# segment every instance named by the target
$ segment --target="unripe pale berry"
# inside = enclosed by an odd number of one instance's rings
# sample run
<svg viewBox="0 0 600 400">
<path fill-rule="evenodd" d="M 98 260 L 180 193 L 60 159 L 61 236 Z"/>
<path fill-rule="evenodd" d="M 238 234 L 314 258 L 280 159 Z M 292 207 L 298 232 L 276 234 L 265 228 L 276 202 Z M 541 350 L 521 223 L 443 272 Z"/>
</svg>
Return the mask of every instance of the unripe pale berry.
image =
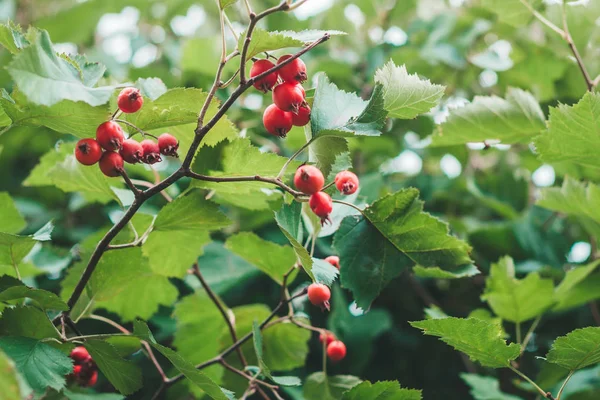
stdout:
<svg viewBox="0 0 600 400">
<path fill-rule="evenodd" d="M 331 342 L 332 342 L 336 340 L 336 338 L 334 334 L 332 332 L 326 331 L 327 332 L 322 332 L 319 337 L 319 341 L 322 343 L 326 342 L 325 343 L 327 347 Z"/>
<path fill-rule="evenodd" d="M 329 215 L 333 209 L 333 202 L 331 198 L 327 193 L 321 192 L 316 193 L 312 194 L 309 200 L 309 205 L 311 209 L 315 214 L 321 218 L 322 224 L 329 220 Z"/>
<path fill-rule="evenodd" d="M 340 269 L 340 265 L 339 261 L 340 261 L 338 256 L 329 256 L 325 258 L 325 262 L 326 261 L 339 270 Z"/>
<path fill-rule="evenodd" d="M 336 340 L 332 342 L 327 346 L 327 355 L 331 360 L 336 362 L 342 360 L 346 355 L 346 347 L 345 345 L 342 341 Z"/>
<path fill-rule="evenodd" d="M 337 188 L 342 194 L 346 195 L 350 195 L 354 193 L 358 190 L 359 184 L 359 180 L 357 176 L 353 173 L 349 171 L 342 171 L 337 174 L 335 178 L 335 184 Z"/>
<path fill-rule="evenodd" d="M 295 174 L 294 179 L 294 184 L 296 188 L 306 194 L 313 194 L 320 191 L 323 187 L 324 183 L 324 177 L 321 171 L 317 168 L 313 166 L 309 165 L 303 165 L 298 168 Z"/>
<path fill-rule="evenodd" d="M 143 156 L 143 149 L 140 143 L 133 139 L 128 139 L 123 142 L 122 147 L 119 153 L 122 157 L 125 162 L 133 164 L 137 163 L 141 161 Z"/>
<path fill-rule="evenodd" d="M 292 124 L 292 113 L 286 112 L 277 107 L 276 105 L 272 104 L 266 108 L 263 117 L 263 123 L 266 129 L 270 134 L 284 138 L 291 129 L 293 125 Z"/>
<path fill-rule="evenodd" d="M 302 92 L 295 83 L 285 82 L 278 85 L 274 88 L 272 96 L 274 104 L 282 110 L 298 114 L 300 107 L 306 105 L 306 103 Z"/>
<path fill-rule="evenodd" d="M 329 301 L 331 294 L 329 287 L 323 284 L 318 283 L 314 283 L 308 286 L 308 298 L 311 303 L 316 306 L 329 310 Z"/>
<path fill-rule="evenodd" d="M 118 96 L 117 103 L 120 110 L 125 113 L 134 113 L 138 111 L 142 107 L 143 103 L 143 98 L 138 88 L 129 87 L 122 90 Z"/>
<path fill-rule="evenodd" d="M 124 137 L 123 131 L 119 124 L 113 121 L 108 121 L 98 126 L 96 133 L 96 140 L 105 150 L 110 151 L 119 151 L 125 138 Z"/>
<path fill-rule="evenodd" d="M 301 83 L 307 80 L 307 73 L 306 66 L 300 58 L 296 58 L 288 64 L 283 67 L 278 71 L 279 75 L 284 81 L 289 82 L 299 82 Z M 293 56 L 290 55 L 283 55 L 278 60 L 278 65 Z"/>
<path fill-rule="evenodd" d="M 253 86 L 257 89 L 265 93 L 272 89 L 276 85 L 279 76 L 277 72 L 274 72 L 254 82 Z M 252 66 L 250 73 L 250 77 L 253 78 L 267 71 L 275 66 L 272 62 L 266 59 L 262 59 L 255 62 Z"/>
<path fill-rule="evenodd" d="M 178 157 L 177 151 L 179 147 L 179 143 L 177 139 L 172 135 L 168 133 L 163 133 L 158 138 L 158 144 L 160 151 L 160 153 L 167 156 Z"/>
<path fill-rule="evenodd" d="M 298 111 L 298 114 L 293 114 L 292 117 L 292 121 L 294 126 L 299 126 L 299 127 L 307 125 L 310 121 L 311 110 L 309 106 L 307 105 L 305 106 L 301 106 Z"/>
<path fill-rule="evenodd" d="M 89 361 L 91 358 L 86 348 L 82 346 L 77 346 L 71 351 L 70 356 L 74 361 L 76 364 L 80 364 L 84 362 Z"/>
<path fill-rule="evenodd" d="M 102 156 L 99 162 L 99 167 L 103 174 L 109 177 L 119 177 L 123 169 L 124 161 L 120 154 L 115 152 L 111 152 L 107 151 Z"/>
<path fill-rule="evenodd" d="M 148 139 L 141 141 L 141 145 L 143 149 L 143 157 L 142 159 L 144 163 L 150 164 L 154 164 L 158 162 L 162 161 L 160 153 L 160 149 L 158 143 Z"/>
<path fill-rule="evenodd" d="M 102 149 L 98 142 L 90 137 L 86 139 L 82 139 L 77 142 L 75 149 L 75 156 L 78 161 L 82 164 L 87 166 L 92 165 L 98 162 L 102 155 Z"/>
</svg>

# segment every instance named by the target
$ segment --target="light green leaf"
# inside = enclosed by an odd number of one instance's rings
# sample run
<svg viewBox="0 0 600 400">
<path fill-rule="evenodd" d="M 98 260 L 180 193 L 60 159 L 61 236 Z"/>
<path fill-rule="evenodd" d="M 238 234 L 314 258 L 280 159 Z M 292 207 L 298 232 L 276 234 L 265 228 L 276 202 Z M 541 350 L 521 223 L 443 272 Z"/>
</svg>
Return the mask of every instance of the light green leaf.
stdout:
<svg viewBox="0 0 600 400">
<path fill-rule="evenodd" d="M 61 392 L 66 396 L 66 399 L 71 400 L 124 400 L 125 398 L 124 396 L 114 393 L 104 393 L 82 392 L 83 393 L 73 392 L 65 389 Z"/>
<path fill-rule="evenodd" d="M 312 273 L 315 282 L 324 284 L 330 286 L 334 283 L 339 274 L 339 270 L 328 262 L 322 259 L 312 258 L 313 264 L 312 269 Z"/>
<path fill-rule="evenodd" d="M 142 96 L 152 101 L 156 100 L 167 92 L 168 90 L 164 82 L 159 78 L 140 78 L 136 81 L 135 85 L 141 92 Z"/>
<path fill-rule="evenodd" d="M 302 206 L 300 202 L 293 202 L 290 204 L 284 204 L 275 214 L 275 219 L 279 227 L 292 246 L 303 268 L 310 277 L 315 281 L 315 277 L 313 271 L 313 261 L 308 252 L 304 247 L 301 242 L 303 238 L 301 214 Z"/>
<path fill-rule="evenodd" d="M 59 335 L 51 322 L 45 312 L 30 306 L 19 306 L 12 308 L 6 308 L 3 312 L 0 318 L 0 334 L 6 336 L 20 336 L 35 339 L 53 338 L 58 339 Z"/>
<path fill-rule="evenodd" d="M 471 142 L 482 142 L 488 140 L 498 140 L 505 144 L 520 143 L 526 143 L 545 128 L 545 117 L 538 103 L 530 93 L 519 89 L 509 88 L 506 95 L 506 99 L 494 96 L 488 97 L 476 96 L 472 102 L 463 107 L 452 110 L 446 122 L 441 125 L 437 133 L 432 137 L 432 146 L 445 146 L 463 144 Z"/>
<path fill-rule="evenodd" d="M 119 392 L 126 395 L 133 393 L 142 387 L 142 373 L 138 366 L 122 358 L 114 347 L 107 342 L 99 340 L 86 340 L 84 345 L 97 365 L 99 369 Z"/>
<path fill-rule="evenodd" d="M 516 323 L 520 323 L 534 318 L 542 314 L 552 306 L 554 302 L 553 296 L 554 288 L 552 279 L 542 279 L 537 272 L 531 272 L 524 279 L 520 280 L 515 277 L 515 267 L 512 258 L 506 256 L 491 266 L 490 275 L 486 281 L 486 288 L 481 298 L 488 302 L 494 313 L 503 319 Z"/>
<path fill-rule="evenodd" d="M 510 361 L 517 358 L 520 353 L 520 346 L 515 343 L 507 345 L 504 339 L 501 324 L 472 318 L 465 319 L 451 317 L 439 319 L 433 319 L 409 323 L 414 327 L 422 329 L 424 334 L 440 337 L 443 342 L 468 355 L 472 361 L 477 361 L 487 367 L 496 368 L 509 367 Z"/>
<path fill-rule="evenodd" d="M 9 357 L 14 361 L 18 371 L 32 389 L 38 393 L 44 393 L 48 386 L 58 391 L 65 386 L 65 376 L 71 372 L 73 367 L 72 360 L 61 351 L 49 345 L 34 339 L 22 337 L 0 337 L 0 348 Z"/>
<path fill-rule="evenodd" d="M 520 397 L 503 393 L 500 389 L 500 385 L 498 379 L 490 377 L 467 373 L 460 374 L 461 378 L 471 389 L 470 393 L 475 400 L 521 400 Z"/>
<path fill-rule="evenodd" d="M 395 381 L 383 381 L 372 383 L 368 381 L 364 381 L 343 394 L 342 400 L 384 400 L 388 399 L 399 400 L 422 400 L 421 390 L 401 388 L 399 382 Z"/>
<path fill-rule="evenodd" d="M 68 306 L 55 294 L 45 290 L 32 288 L 24 285 L 22 282 L 12 277 L 4 275 L 0 277 L 0 301 L 6 301 L 27 298 L 34 300 L 37 304 L 43 308 L 63 311 L 68 310 Z"/>
<path fill-rule="evenodd" d="M 344 393 L 351 389 L 363 381 L 355 376 L 345 375 L 328 376 L 322 372 L 316 372 L 307 377 L 304 387 L 304 396 L 306 400 L 341 400 Z"/>
<path fill-rule="evenodd" d="M 424 267 L 436 267 L 453 272 L 462 270 L 472 262 L 469 256 L 470 248 L 466 243 L 450 235 L 447 224 L 423 212 L 423 203 L 418 198 L 418 191 L 414 189 L 405 189 L 380 199 L 364 210 L 364 215 L 346 217 L 334 237 L 334 247 L 340 256 L 340 262 L 343 266 L 340 277 L 342 285 L 352 291 L 358 306 L 366 310 L 389 281 L 399 275 L 403 269 L 417 264 Z"/>
<path fill-rule="evenodd" d="M 375 82 L 383 85 L 383 95 L 385 102 L 385 108 L 388 112 L 390 117 L 404 119 L 412 119 L 423 113 L 427 113 L 433 108 L 438 105 L 445 91 L 445 86 L 433 84 L 428 80 L 420 79 L 417 74 L 410 75 L 407 71 L 406 66 L 396 66 L 394 62 L 390 60 L 386 65 L 376 71 L 375 76 Z"/>
<path fill-rule="evenodd" d="M 288 246 L 283 246 L 262 239 L 255 234 L 250 232 L 242 232 L 229 238 L 226 242 L 225 247 L 252 264 L 272 278 L 278 284 L 283 284 L 283 276 L 293 267 L 296 262 L 296 256 L 293 249 Z M 292 282 L 296 272 L 292 272 L 287 282 Z"/>
<path fill-rule="evenodd" d="M 0 192 L 0 222 L 2 231 L 8 233 L 18 233 L 25 228 L 27 224 L 25 220 L 19 212 L 10 196 L 7 192 Z"/>
<path fill-rule="evenodd" d="M 550 115 L 548 123 L 548 130 L 535 138 L 536 150 L 544 162 L 556 162 L 567 161 L 591 167 L 600 167 L 600 160 L 596 155 L 594 149 L 600 146 L 600 137 L 597 131 L 597 122 L 600 118 L 600 94 L 589 92 L 576 104 L 572 106 L 562 104 L 554 108 L 550 108 Z"/>
<path fill-rule="evenodd" d="M 0 374 L 0 386 L 2 389 L 2 393 L 0 393 L 0 400 L 19 400 L 25 397 L 25 393 L 23 393 L 19 384 L 20 377 L 18 375 L 16 368 L 15 363 L 10 359 L 0 350 L 0 370 L 3 374 Z"/>
<path fill-rule="evenodd" d="M 465 265 L 455 270 L 451 271 L 444 270 L 438 267 L 432 267 L 426 268 L 418 265 L 413 268 L 415 275 L 422 278 L 445 279 L 457 279 L 474 276 L 475 275 L 480 274 L 480 272 L 474 264 L 468 264 L 470 265 Z"/>
<path fill-rule="evenodd" d="M 527 9 L 520 0 L 481 0 L 481 5 L 496 14 L 499 20 L 516 28 L 520 28 L 522 27 L 532 20 L 533 16 L 530 10 Z"/>
<path fill-rule="evenodd" d="M 263 356 L 263 340 L 261 331 L 259 323 L 255 320 L 252 325 L 253 339 L 253 343 L 257 361 L 259 368 L 264 375 L 270 379 L 272 379 L 271 371 L 270 370 L 264 361 Z"/>
<path fill-rule="evenodd" d="M 22 260 L 32 249 L 36 242 L 35 238 L 28 236 L 18 236 L 0 232 L 0 273 L 12 276 L 16 276 L 15 270 L 20 268 Z"/>
<path fill-rule="evenodd" d="M 564 368 L 574 371 L 593 365 L 600 362 L 600 327 L 585 327 L 587 328 L 577 329 L 567 334 L 556 339 L 546 357 L 548 362 L 559 365 Z"/>
<path fill-rule="evenodd" d="M 68 61 L 64 60 L 56 54 L 47 32 L 42 31 L 37 36 L 36 41 L 16 55 L 7 68 L 18 87 L 23 91 L 29 100 L 37 104 L 51 106 L 63 100 L 82 101 L 92 106 L 97 106 L 107 103 L 113 91 L 112 87 L 89 88 L 85 86 L 77 72 Z"/>
<path fill-rule="evenodd" d="M 566 175 L 561 188 L 546 188 L 542 189 L 541 195 L 537 203 L 540 206 L 558 212 L 573 216 L 581 216 L 590 218 L 600 224 L 600 186 L 590 183 L 580 182 Z"/>
<path fill-rule="evenodd" d="M 29 45 L 28 41 L 25 37 L 20 26 L 9 20 L 7 24 L 0 24 L 0 45 L 7 49 L 10 53 L 15 54 L 19 53 L 21 49 Z"/>
<path fill-rule="evenodd" d="M 220 7 L 222 10 L 229 6 L 230 6 L 236 3 L 239 0 L 219 0 L 219 3 Z"/>
<path fill-rule="evenodd" d="M 250 46 L 248 47 L 247 60 L 260 53 L 292 47 L 301 47 L 322 37 L 326 34 L 333 35 L 345 35 L 345 32 L 335 31 L 305 30 L 300 32 L 284 31 L 274 31 L 270 32 L 259 28 L 253 30 Z M 241 54 L 246 37 L 245 31 L 240 37 L 238 43 L 238 49 Z M 228 2 L 233 0 L 224 0 Z"/>
<path fill-rule="evenodd" d="M 327 177 L 332 173 L 336 165 L 337 164 L 345 167 L 344 169 L 351 167 L 351 161 L 348 165 L 349 158 L 348 157 L 349 151 L 347 139 L 342 137 L 330 136 L 320 136 L 312 141 L 309 147 L 309 161 L 315 163 L 315 166 Z"/>
<path fill-rule="evenodd" d="M 166 276 L 184 277 L 188 269 L 202 253 L 203 246 L 210 242 L 209 231 L 217 230 L 229 225 L 230 221 L 225 215 L 221 213 L 216 205 L 206 200 L 205 195 L 197 190 L 177 199 L 163 208 L 159 213 L 154 224 L 154 228 L 143 247 L 144 254 L 149 260 L 151 269 L 158 274 Z M 164 254 L 170 254 L 166 258 Z"/>
<path fill-rule="evenodd" d="M 600 293 L 593 289 L 594 285 L 594 279 L 590 280 L 590 276 L 597 268 L 600 264 L 600 260 L 597 260 L 587 265 L 574 268 L 566 272 L 565 276 L 561 282 L 556 288 L 554 293 L 554 297 L 556 304 L 552 311 L 562 311 L 566 309 L 584 304 L 589 300 L 593 300 L 596 296 L 600 297 Z M 587 291 L 591 297 L 585 296 Z M 583 294 L 583 298 L 580 296 Z M 577 300 L 583 300 L 582 302 Z"/>
<path fill-rule="evenodd" d="M 72 55 L 60 54 L 60 57 L 70 63 L 77 71 L 81 80 L 86 87 L 94 87 L 102 77 L 106 71 L 106 67 L 102 64 L 98 62 L 89 62 L 86 57 L 78 54 Z"/>
</svg>

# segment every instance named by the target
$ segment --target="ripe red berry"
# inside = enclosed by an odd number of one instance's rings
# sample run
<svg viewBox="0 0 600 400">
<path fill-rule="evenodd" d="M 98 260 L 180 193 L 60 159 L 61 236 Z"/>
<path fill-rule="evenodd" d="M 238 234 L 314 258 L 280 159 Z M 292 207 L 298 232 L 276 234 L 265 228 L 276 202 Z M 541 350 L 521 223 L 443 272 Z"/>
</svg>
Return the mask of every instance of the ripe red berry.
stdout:
<svg viewBox="0 0 600 400">
<path fill-rule="evenodd" d="M 286 82 L 299 82 L 301 83 L 307 80 L 307 73 L 306 66 L 300 58 L 297 58 L 291 62 L 283 67 L 278 71 L 281 78 Z M 278 60 L 278 65 L 293 56 L 290 55 L 283 55 Z"/>
<path fill-rule="evenodd" d="M 336 338 L 334 334 L 332 332 L 326 331 L 327 332 L 322 332 L 319 337 L 319 341 L 322 343 L 325 342 L 327 347 L 331 342 L 332 342 L 336 340 Z"/>
<path fill-rule="evenodd" d="M 179 146 L 178 140 L 172 135 L 168 133 L 163 133 L 158 138 L 158 144 L 160 153 L 167 156 L 178 157 L 177 151 Z"/>
<path fill-rule="evenodd" d="M 340 269 L 340 265 L 339 261 L 340 261 L 338 256 L 329 256 L 325 258 L 325 262 L 326 261 L 339 270 Z"/>
<path fill-rule="evenodd" d="M 137 163 L 141 161 L 143 156 L 143 149 L 140 143 L 133 139 L 128 139 L 123 142 L 122 147 L 119 153 L 122 157 L 125 162 L 133 164 Z"/>
<path fill-rule="evenodd" d="M 316 306 L 329 310 L 329 300 L 331 296 L 330 288 L 325 285 L 318 283 L 314 283 L 308 286 L 308 298 L 311 303 Z"/>
<path fill-rule="evenodd" d="M 270 134 L 284 138 L 291 129 L 293 125 L 292 124 L 292 113 L 286 112 L 277 107 L 277 106 L 273 104 L 267 107 L 263 115 L 263 123 L 266 129 Z"/>
<path fill-rule="evenodd" d="M 113 121 L 108 121 L 98 126 L 96 133 L 96 139 L 99 144 L 106 150 L 111 151 L 116 151 L 120 149 L 124 140 L 124 136 L 123 131 L 120 125 Z"/>
<path fill-rule="evenodd" d="M 306 104 L 302 91 L 298 88 L 297 84 L 288 82 L 284 82 L 284 83 L 277 85 L 273 91 L 272 97 L 274 104 L 282 110 L 298 114 L 300 107 Z"/>
<path fill-rule="evenodd" d="M 80 375 L 83 367 L 80 365 L 74 365 L 73 368 L 73 373 L 72 373 L 76 379 L 79 375 Z"/>
<path fill-rule="evenodd" d="M 277 72 L 274 72 L 254 82 L 253 86 L 257 89 L 265 93 L 272 89 L 276 84 L 279 76 Z M 262 59 L 255 62 L 252 66 L 250 73 L 250 77 L 253 78 L 267 71 L 275 66 L 272 62 L 266 59 Z"/>
<path fill-rule="evenodd" d="M 329 220 L 329 215 L 333 208 L 333 202 L 331 198 L 327 193 L 321 192 L 316 193 L 312 194 L 309 200 L 309 205 L 311 209 L 315 214 L 321 218 L 321 222 L 324 223 Z"/>
<path fill-rule="evenodd" d="M 106 151 L 102 156 L 99 162 L 99 167 L 103 174 L 109 177 L 115 177 L 119 176 L 123 170 L 124 161 L 122 157 L 119 153 Z"/>
<path fill-rule="evenodd" d="M 97 163 L 102 155 L 102 149 L 96 140 L 90 138 L 82 139 L 77 142 L 75 149 L 75 156 L 78 161 L 82 164 L 88 166 Z"/>
<path fill-rule="evenodd" d="M 90 360 L 91 358 L 86 348 L 82 346 L 77 346 L 79 347 L 76 347 L 71 351 L 70 356 L 74 361 L 76 364 L 80 364 Z"/>
<path fill-rule="evenodd" d="M 97 383 L 98 376 L 98 372 L 97 370 L 93 370 L 86 384 L 91 387 Z"/>
<path fill-rule="evenodd" d="M 160 154 L 160 149 L 158 143 L 148 139 L 141 141 L 141 145 L 143 149 L 143 155 L 142 162 L 149 164 L 153 164 L 162 161 Z"/>
<path fill-rule="evenodd" d="M 129 87 L 122 90 L 118 96 L 117 102 L 120 110 L 125 113 L 134 113 L 138 111 L 143 105 L 143 98 L 140 93 L 139 89 L 133 87 Z"/>
<path fill-rule="evenodd" d="M 317 168 L 313 166 L 309 165 L 303 165 L 298 168 L 295 174 L 294 179 L 294 186 L 301 191 L 306 194 L 313 194 L 319 192 L 323 188 L 324 182 L 324 177 L 321 171 Z"/>
<path fill-rule="evenodd" d="M 293 114 L 292 117 L 292 121 L 294 126 L 299 126 L 299 127 L 307 125 L 310 121 L 310 115 L 311 111 L 310 107 L 307 105 L 305 106 L 301 106 L 298 111 L 298 114 Z"/>
<path fill-rule="evenodd" d="M 332 342 L 327 346 L 327 354 L 328 356 L 331 360 L 336 362 L 342 360 L 346 355 L 346 347 L 345 345 L 342 341 L 336 340 Z"/>
<path fill-rule="evenodd" d="M 342 171 L 337 174 L 335 178 L 335 184 L 337 188 L 342 194 L 346 195 L 350 195 L 354 193 L 358 190 L 359 184 L 359 180 L 357 176 L 353 173 L 349 171 Z"/>
</svg>

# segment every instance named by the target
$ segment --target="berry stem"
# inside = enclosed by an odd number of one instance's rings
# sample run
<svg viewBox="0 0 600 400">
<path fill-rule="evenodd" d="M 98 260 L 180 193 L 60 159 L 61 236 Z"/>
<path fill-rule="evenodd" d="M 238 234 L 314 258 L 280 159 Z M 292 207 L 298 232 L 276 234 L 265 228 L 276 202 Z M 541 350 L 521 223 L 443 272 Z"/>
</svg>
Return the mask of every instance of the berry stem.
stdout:
<svg viewBox="0 0 600 400">
<path fill-rule="evenodd" d="M 262 177 L 257 175 L 253 176 L 227 177 L 215 177 L 204 175 L 198 174 L 192 171 L 188 171 L 185 175 L 189 177 L 198 180 L 207 181 L 220 183 L 227 182 L 233 182 L 256 181 L 270 183 L 278 186 L 295 197 L 304 196 L 304 194 L 293 189 L 276 178 Z"/>
<path fill-rule="evenodd" d="M 321 190 L 322 191 L 324 191 L 334 185 L 335 185 L 335 181 L 333 181 L 323 187 Z"/>
<path fill-rule="evenodd" d="M 121 111 L 118 107 L 115 112 L 113 114 L 112 113 L 111 120 L 115 120 L 121 113 Z"/>
<path fill-rule="evenodd" d="M 136 133 L 140 133 L 143 137 L 149 136 L 155 139 L 157 139 L 157 137 L 144 131 L 136 126 L 136 125 L 126 120 L 118 119 L 114 119 L 115 122 L 124 124 L 138 131 L 129 136 L 129 138 L 133 137 Z"/>
<path fill-rule="evenodd" d="M 335 203 L 336 203 L 345 205 L 349 207 L 353 208 L 358 211 L 362 214 L 364 215 L 364 210 L 353 204 L 345 201 L 333 199 L 331 200 Z"/>
<path fill-rule="evenodd" d="M 287 160 L 278 174 L 276 178 L 277 179 L 281 179 L 284 175 L 287 168 L 295 158 L 297 158 L 305 149 L 309 147 L 310 144 L 314 142 L 317 138 L 313 138 L 315 139 L 312 139 L 307 142 L 301 147 Z"/>
<path fill-rule="evenodd" d="M 509 366 L 508 366 L 511 370 L 531 384 L 538 392 L 542 397 L 552 400 L 556 400 L 552 395 L 551 393 L 547 392 L 546 392 L 542 389 L 531 379 L 526 375 L 511 365 Z"/>
<path fill-rule="evenodd" d="M 139 198 L 140 194 L 141 196 L 142 191 L 135 187 L 134 183 L 131 180 L 125 170 L 126 169 L 121 169 L 120 173 L 125 182 L 128 187 L 133 193 L 135 197 L 135 198 Z"/>
<path fill-rule="evenodd" d="M 223 358 L 220 362 L 221 365 L 230 371 L 249 380 L 250 381 L 256 382 L 258 384 L 270 389 L 276 389 L 280 388 L 276 385 L 273 385 L 263 381 L 251 376 L 227 363 Z"/>
<path fill-rule="evenodd" d="M 142 186 L 147 188 L 151 188 L 155 185 L 150 182 L 149 182 L 142 180 L 135 179 L 131 179 L 132 183 L 133 183 L 138 186 Z M 160 194 L 164 197 L 167 202 L 172 202 L 173 200 L 165 191 L 161 191 Z"/>
</svg>

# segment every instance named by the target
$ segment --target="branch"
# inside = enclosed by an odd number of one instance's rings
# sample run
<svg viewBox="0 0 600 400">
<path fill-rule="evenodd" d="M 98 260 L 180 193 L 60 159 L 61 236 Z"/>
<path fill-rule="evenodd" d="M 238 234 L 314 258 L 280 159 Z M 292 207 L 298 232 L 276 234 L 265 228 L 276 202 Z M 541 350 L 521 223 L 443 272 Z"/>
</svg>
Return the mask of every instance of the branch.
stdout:
<svg viewBox="0 0 600 400">
<path fill-rule="evenodd" d="M 295 197 L 305 196 L 305 194 L 301 192 L 295 190 L 276 178 L 262 177 L 258 175 L 252 176 L 226 177 L 216 177 L 199 174 L 189 170 L 186 174 L 188 177 L 199 180 L 219 183 L 230 182 L 247 182 L 254 181 L 270 183 L 275 185 L 281 188 L 285 191 L 291 194 Z"/>
<path fill-rule="evenodd" d="M 135 187 L 134 183 L 132 181 L 129 177 L 125 170 L 126 169 L 121 169 L 120 174 L 124 180 L 129 189 L 134 193 L 135 198 L 138 198 L 142 192 L 142 191 Z"/>
<path fill-rule="evenodd" d="M 537 390 L 540 395 L 547 399 L 552 400 L 556 400 L 550 392 L 546 392 L 542 389 L 531 379 L 513 366 L 509 366 L 510 369 L 528 382 Z"/>
</svg>

